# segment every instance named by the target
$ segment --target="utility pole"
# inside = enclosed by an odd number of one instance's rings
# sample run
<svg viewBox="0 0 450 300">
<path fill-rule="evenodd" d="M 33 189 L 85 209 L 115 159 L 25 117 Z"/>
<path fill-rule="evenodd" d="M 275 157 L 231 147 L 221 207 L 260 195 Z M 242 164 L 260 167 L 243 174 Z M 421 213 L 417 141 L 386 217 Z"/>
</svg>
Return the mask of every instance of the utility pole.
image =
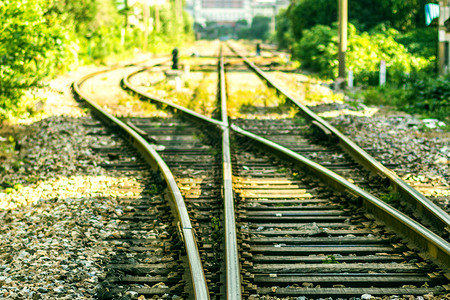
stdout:
<svg viewBox="0 0 450 300">
<path fill-rule="evenodd" d="M 178 21 L 178 22 L 182 22 L 182 0 L 175 0 L 175 7 L 176 17 Z"/>
<path fill-rule="evenodd" d="M 155 30 L 156 32 L 160 32 L 160 23 L 159 6 L 158 1 L 156 1 L 155 4 Z"/>
<path fill-rule="evenodd" d="M 148 47 L 148 43 L 149 27 L 149 13 L 150 15 L 149 6 L 149 2 L 148 0 L 144 0 L 143 5 L 143 17 L 144 29 L 143 50 L 146 51 Z"/>
<path fill-rule="evenodd" d="M 125 9 L 125 14 L 124 12 L 125 18 L 125 28 L 128 29 L 128 8 L 129 10 L 128 4 L 128 0 L 126 0 L 124 1 Z"/>
<path fill-rule="evenodd" d="M 440 12 L 437 24 L 438 37 L 437 46 L 437 67 L 438 75 L 444 75 L 445 73 L 446 55 L 446 51 L 445 47 L 446 43 L 445 38 L 445 30 L 444 23 L 446 19 L 446 14 L 445 16 L 446 8 L 447 4 L 448 6 L 448 1 L 446 0 L 439 0 L 439 6 Z"/>
<path fill-rule="evenodd" d="M 272 8 L 272 13 L 270 27 L 271 33 L 274 33 L 276 29 L 276 5 L 273 5 Z"/>
<path fill-rule="evenodd" d="M 348 12 L 348 0 L 338 0 L 338 45 L 339 51 L 338 49 L 339 71 L 339 76 L 338 76 L 341 81 L 345 83 L 346 73 L 346 61 L 347 39 L 347 34 Z"/>
</svg>

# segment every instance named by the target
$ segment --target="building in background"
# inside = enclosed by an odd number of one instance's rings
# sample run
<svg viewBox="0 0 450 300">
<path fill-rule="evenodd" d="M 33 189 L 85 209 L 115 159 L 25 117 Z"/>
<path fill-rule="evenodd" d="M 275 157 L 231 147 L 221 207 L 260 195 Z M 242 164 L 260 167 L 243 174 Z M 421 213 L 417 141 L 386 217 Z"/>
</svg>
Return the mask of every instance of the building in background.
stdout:
<svg viewBox="0 0 450 300">
<path fill-rule="evenodd" d="M 248 24 L 251 24 L 253 17 L 259 15 L 269 17 L 273 19 L 280 9 L 289 5 L 289 0 L 188 0 L 186 3 L 186 10 L 193 16 L 195 23 L 205 26 L 208 22 L 215 22 L 221 24 L 229 24 L 233 26 L 237 21 L 246 20 Z"/>
</svg>

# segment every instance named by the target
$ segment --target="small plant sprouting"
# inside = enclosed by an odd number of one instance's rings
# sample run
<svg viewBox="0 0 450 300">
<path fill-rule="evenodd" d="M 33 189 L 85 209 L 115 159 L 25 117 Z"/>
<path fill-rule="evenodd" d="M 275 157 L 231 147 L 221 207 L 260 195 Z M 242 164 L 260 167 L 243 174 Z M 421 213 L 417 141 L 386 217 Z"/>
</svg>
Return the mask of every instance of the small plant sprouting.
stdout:
<svg viewBox="0 0 450 300">
<path fill-rule="evenodd" d="M 277 173 L 286 173 L 287 172 L 287 168 L 286 168 L 282 167 L 284 168 L 279 168 L 277 171 Z"/>
<path fill-rule="evenodd" d="M 220 229 L 220 219 L 216 217 L 213 217 L 211 220 L 211 227 L 212 227 L 214 231 L 219 231 Z"/>
<path fill-rule="evenodd" d="M 37 182 L 38 180 L 37 178 L 31 175 L 32 176 L 27 177 L 26 180 L 27 182 L 32 184 Z"/>
<path fill-rule="evenodd" d="M 202 141 L 205 140 L 205 134 L 201 133 L 196 133 L 198 134 L 194 134 L 193 137 L 194 140 Z"/>
<path fill-rule="evenodd" d="M 158 193 L 159 192 L 159 188 L 158 185 L 154 184 L 150 184 L 147 188 L 149 194 L 153 195 Z"/>
<path fill-rule="evenodd" d="M 388 193 L 384 193 L 379 196 L 380 199 L 386 203 L 390 203 L 395 202 L 401 199 L 401 195 L 397 192 L 392 191 L 392 187 L 389 187 L 389 191 Z"/>
<path fill-rule="evenodd" d="M 213 148 L 209 148 L 208 151 L 212 156 L 216 156 L 220 154 L 221 152 L 217 149 Z"/>
<path fill-rule="evenodd" d="M 323 264 L 338 264 L 341 263 L 337 261 L 335 256 L 333 255 L 328 255 L 328 256 L 324 261 L 323 259 Z"/>
</svg>

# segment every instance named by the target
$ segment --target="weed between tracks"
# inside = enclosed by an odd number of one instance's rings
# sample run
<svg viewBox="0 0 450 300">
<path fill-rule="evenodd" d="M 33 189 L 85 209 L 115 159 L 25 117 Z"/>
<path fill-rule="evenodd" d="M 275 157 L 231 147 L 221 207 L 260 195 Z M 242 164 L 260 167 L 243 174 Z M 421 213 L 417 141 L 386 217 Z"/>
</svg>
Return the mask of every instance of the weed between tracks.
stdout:
<svg viewBox="0 0 450 300">
<path fill-rule="evenodd" d="M 147 92 L 151 94 L 187 108 L 204 115 L 211 117 L 216 106 L 216 92 L 217 74 L 213 73 L 191 72 L 188 77 L 184 82 L 182 87 L 178 92 L 175 88 L 174 82 L 163 80 L 148 88 L 147 87 Z"/>
<path fill-rule="evenodd" d="M 401 198 L 401 194 L 392 190 L 392 187 L 389 187 L 388 190 L 390 192 L 380 194 L 379 198 L 383 201 L 387 203 L 389 203 L 398 202 Z"/>
<path fill-rule="evenodd" d="M 119 106 L 123 106 L 134 111 L 139 112 L 144 115 L 151 116 L 163 116 L 163 117 L 167 115 L 166 113 L 159 110 L 156 104 L 146 101 L 140 101 L 138 96 L 134 96 L 130 98 L 122 98 L 118 100 L 118 104 Z M 130 117 L 134 115 L 130 113 L 128 113 L 127 117 Z"/>
<path fill-rule="evenodd" d="M 273 72 L 267 72 L 267 76 L 271 78 L 279 85 L 286 90 L 297 100 L 304 104 L 313 106 L 322 103 L 343 102 L 344 94 L 336 94 L 327 86 L 332 82 L 328 81 L 324 82 L 317 78 L 308 75 L 293 73 L 287 73 L 280 71 L 275 71 Z"/>
<path fill-rule="evenodd" d="M 324 260 L 321 262 L 324 264 L 338 264 L 341 263 L 337 261 L 335 256 L 333 255 L 328 255 L 328 257 Z"/>
<path fill-rule="evenodd" d="M 235 72 L 231 71 L 226 73 L 227 81 L 227 88 L 228 96 L 227 100 L 228 108 L 228 113 L 231 118 L 243 118 L 256 119 L 263 118 L 276 119 L 280 118 L 293 117 L 298 110 L 288 105 L 284 96 L 277 94 L 276 90 L 269 87 L 253 73 Z"/>
</svg>

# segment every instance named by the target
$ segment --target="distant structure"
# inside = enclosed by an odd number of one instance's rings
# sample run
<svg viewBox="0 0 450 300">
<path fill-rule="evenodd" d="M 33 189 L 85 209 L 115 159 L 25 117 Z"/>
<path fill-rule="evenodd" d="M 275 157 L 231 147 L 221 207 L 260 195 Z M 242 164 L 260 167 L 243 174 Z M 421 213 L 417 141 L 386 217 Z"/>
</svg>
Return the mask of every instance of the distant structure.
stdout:
<svg viewBox="0 0 450 300">
<path fill-rule="evenodd" d="M 193 17 L 195 22 L 204 26 L 208 22 L 216 22 L 220 24 L 227 24 L 234 25 L 237 21 L 244 20 L 250 25 L 254 16 L 259 15 L 274 18 L 280 8 L 287 7 L 289 4 L 289 0 L 187 0 L 186 5 L 186 9 Z"/>
</svg>

